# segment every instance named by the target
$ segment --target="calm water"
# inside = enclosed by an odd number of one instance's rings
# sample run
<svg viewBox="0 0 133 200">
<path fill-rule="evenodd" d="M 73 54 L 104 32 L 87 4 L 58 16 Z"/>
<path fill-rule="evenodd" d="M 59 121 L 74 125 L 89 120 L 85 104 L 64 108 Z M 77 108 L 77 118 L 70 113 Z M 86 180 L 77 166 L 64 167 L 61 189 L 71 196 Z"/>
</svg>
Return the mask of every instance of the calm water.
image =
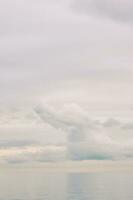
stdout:
<svg viewBox="0 0 133 200">
<path fill-rule="evenodd" d="M 0 173 L 0 200 L 129 200 L 133 200 L 133 173 L 129 172 L 119 173 L 118 172 L 94 173 L 46 173 L 40 170 L 28 171 L 12 171 L 2 170 Z"/>
</svg>

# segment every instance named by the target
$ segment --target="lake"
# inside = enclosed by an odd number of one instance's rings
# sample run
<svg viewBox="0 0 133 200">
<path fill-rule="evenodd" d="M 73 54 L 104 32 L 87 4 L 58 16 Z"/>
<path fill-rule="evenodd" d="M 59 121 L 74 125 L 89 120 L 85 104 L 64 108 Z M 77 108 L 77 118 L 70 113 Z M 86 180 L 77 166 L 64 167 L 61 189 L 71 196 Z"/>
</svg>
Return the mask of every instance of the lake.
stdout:
<svg viewBox="0 0 133 200">
<path fill-rule="evenodd" d="M 116 171 L 108 172 L 101 172 L 79 173 L 75 173 L 51 172 L 47 173 L 41 169 L 36 170 L 27 170 L 0 170 L 0 200 L 128 200 L 133 199 L 133 172 L 129 171 L 121 172 Z"/>
</svg>

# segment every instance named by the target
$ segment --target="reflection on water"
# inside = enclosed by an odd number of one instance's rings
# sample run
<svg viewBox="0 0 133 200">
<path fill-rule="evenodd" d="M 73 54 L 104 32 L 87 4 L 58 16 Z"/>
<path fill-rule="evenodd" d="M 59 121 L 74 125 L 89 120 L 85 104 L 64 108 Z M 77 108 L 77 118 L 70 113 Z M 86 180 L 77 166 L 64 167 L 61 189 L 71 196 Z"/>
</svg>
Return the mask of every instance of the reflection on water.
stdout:
<svg viewBox="0 0 133 200">
<path fill-rule="evenodd" d="M 68 200 L 89 200 L 87 199 L 96 200 L 126 200 L 133 199 L 133 192 L 132 188 L 133 182 L 133 173 L 123 173 L 111 172 L 109 173 L 100 173 L 80 174 L 68 174 L 67 177 L 68 179 L 67 184 L 67 190 Z"/>
<path fill-rule="evenodd" d="M 0 200 L 128 200 L 133 199 L 133 188 L 132 190 L 133 182 L 133 173 L 129 172 L 121 173 L 116 172 L 100 173 L 46 173 L 42 170 L 38 170 L 20 171 L 16 170 L 12 171 L 4 170 L 6 171 L 0 171 Z"/>
<path fill-rule="evenodd" d="M 68 196 L 67 198 L 68 200 L 71 199 L 75 200 L 78 199 L 76 200 L 81 199 L 88 199 L 88 186 L 89 182 L 88 184 L 86 177 L 86 174 L 78 174 L 74 173 L 76 174 L 68 174 L 67 177 L 67 196 Z"/>
</svg>

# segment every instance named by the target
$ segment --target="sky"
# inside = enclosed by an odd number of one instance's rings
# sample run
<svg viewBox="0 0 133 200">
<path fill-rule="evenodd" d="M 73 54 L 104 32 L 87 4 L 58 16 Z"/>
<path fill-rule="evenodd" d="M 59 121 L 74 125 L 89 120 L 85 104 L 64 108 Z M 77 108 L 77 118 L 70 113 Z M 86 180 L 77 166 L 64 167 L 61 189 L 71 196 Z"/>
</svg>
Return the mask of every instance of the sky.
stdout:
<svg viewBox="0 0 133 200">
<path fill-rule="evenodd" d="M 4 163 L 15 164 L 15 163 L 50 162 L 93 160 L 132 160 L 133 156 L 133 141 L 132 137 L 133 123 L 133 93 L 132 95 L 133 81 L 132 77 L 133 71 L 133 58 L 132 54 L 133 46 L 133 2 L 130 0 L 86 0 L 17 0 L 0 0 L 0 105 L 0 163 Z"/>
</svg>

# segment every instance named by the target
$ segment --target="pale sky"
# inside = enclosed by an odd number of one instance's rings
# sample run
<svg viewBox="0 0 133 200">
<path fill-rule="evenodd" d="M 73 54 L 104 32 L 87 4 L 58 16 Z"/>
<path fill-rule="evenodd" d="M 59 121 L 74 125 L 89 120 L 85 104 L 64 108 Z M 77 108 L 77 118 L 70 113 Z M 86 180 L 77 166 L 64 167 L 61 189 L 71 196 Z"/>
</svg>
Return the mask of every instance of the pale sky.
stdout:
<svg viewBox="0 0 133 200">
<path fill-rule="evenodd" d="M 33 0 L 0 0 L 0 92 L 0 163 L 19 163 L 73 160 L 106 159 L 132 159 L 133 155 L 133 141 L 132 137 L 133 123 L 133 96 L 132 92 L 133 84 L 133 19 L 133 2 L 130 0 L 42 0 L 37 1 Z"/>
</svg>

